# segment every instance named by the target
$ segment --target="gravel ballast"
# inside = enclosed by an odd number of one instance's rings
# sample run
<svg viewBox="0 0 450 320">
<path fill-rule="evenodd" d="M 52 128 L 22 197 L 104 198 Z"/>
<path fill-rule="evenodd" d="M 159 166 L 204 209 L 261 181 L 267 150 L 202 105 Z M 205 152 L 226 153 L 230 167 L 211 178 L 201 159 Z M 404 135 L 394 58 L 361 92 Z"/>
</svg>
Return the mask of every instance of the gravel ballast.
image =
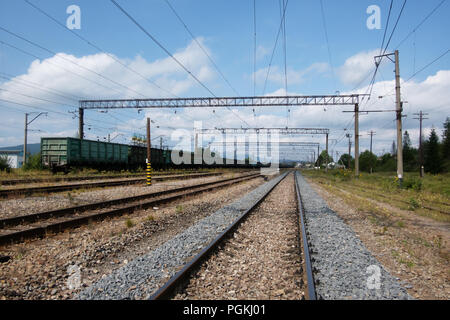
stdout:
<svg viewBox="0 0 450 320">
<path fill-rule="evenodd" d="M 247 209 L 286 175 L 281 175 L 260 186 L 233 203 L 220 209 L 179 234 L 154 250 L 135 259 L 87 288 L 78 295 L 77 299 L 146 299 L 166 281 L 185 265 L 190 259 L 216 237 Z"/>
<path fill-rule="evenodd" d="M 398 279 L 389 274 L 375 257 L 369 252 L 353 230 L 333 211 L 329 208 L 323 199 L 314 191 L 300 174 L 296 172 L 305 213 L 306 226 L 310 248 L 317 298 L 330 300 L 339 299 L 411 299 L 406 290 L 400 286 Z"/>
<path fill-rule="evenodd" d="M 270 193 L 244 220 L 233 233 L 202 265 L 191 277 L 189 282 L 184 289 L 177 294 L 173 299 L 194 300 L 228 300 L 232 299 L 247 300 L 265 300 L 269 299 L 292 300 L 299 300 L 304 299 L 304 288 L 302 278 L 302 261 L 299 237 L 297 204 L 295 199 L 294 178 L 292 173 L 273 189 Z"/>
</svg>

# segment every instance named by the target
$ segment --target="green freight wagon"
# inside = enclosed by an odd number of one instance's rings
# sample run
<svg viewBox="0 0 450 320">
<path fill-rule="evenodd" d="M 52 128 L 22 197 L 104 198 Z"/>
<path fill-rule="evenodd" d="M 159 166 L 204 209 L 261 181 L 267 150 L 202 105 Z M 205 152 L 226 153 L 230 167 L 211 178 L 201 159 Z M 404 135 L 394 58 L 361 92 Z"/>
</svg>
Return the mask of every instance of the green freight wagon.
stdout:
<svg viewBox="0 0 450 320">
<path fill-rule="evenodd" d="M 118 169 L 127 167 L 129 156 L 129 146 L 122 144 L 104 142 L 67 137 L 63 138 L 53 137 L 43 137 L 41 140 L 41 154 L 43 166 L 52 168 L 85 167 L 105 168 Z"/>
</svg>

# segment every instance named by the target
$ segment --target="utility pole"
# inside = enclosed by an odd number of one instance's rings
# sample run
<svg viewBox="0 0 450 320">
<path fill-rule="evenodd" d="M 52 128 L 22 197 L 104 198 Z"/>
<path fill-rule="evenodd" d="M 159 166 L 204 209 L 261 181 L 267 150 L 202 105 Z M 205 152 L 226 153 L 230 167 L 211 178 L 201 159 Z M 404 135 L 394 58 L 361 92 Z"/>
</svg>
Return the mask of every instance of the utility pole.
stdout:
<svg viewBox="0 0 450 320">
<path fill-rule="evenodd" d="M 317 162 L 319 166 L 319 170 L 320 169 L 320 165 L 318 161 L 319 160 L 320 152 L 320 148 L 319 150 L 320 146 L 318 144 L 317 149 L 318 147 L 317 156 Z"/>
<path fill-rule="evenodd" d="M 422 116 L 427 115 L 429 114 L 427 113 L 423 113 L 421 110 L 420 113 L 414 113 L 414 115 L 418 115 L 420 117 L 418 118 L 412 118 L 419 120 L 420 125 L 419 138 L 419 155 L 420 177 L 423 178 L 424 172 L 423 159 L 423 155 L 422 136 L 422 120 L 427 119 L 429 119 Z"/>
<path fill-rule="evenodd" d="M 147 167 L 146 171 L 147 179 L 147 186 L 150 186 L 151 184 L 151 174 L 152 170 L 151 165 L 151 144 L 150 125 L 150 118 L 147 118 L 147 161 Z"/>
<path fill-rule="evenodd" d="M 403 179 L 403 169 L 402 136 L 402 106 L 400 90 L 400 82 L 399 59 L 399 53 L 397 49 L 395 52 L 395 68 L 396 90 L 396 110 L 397 115 L 396 119 L 397 127 L 397 174 L 399 181 L 401 187 Z"/>
<path fill-rule="evenodd" d="M 28 117 L 28 113 L 25 113 L 25 119 L 24 134 L 24 138 L 23 155 L 23 167 L 26 163 L 27 155 L 27 135 Z"/>
<path fill-rule="evenodd" d="M 83 139 L 84 137 L 84 110 L 83 108 L 79 108 L 79 139 Z"/>
<path fill-rule="evenodd" d="M 28 116 L 32 113 L 25 113 L 24 137 L 23 156 L 23 165 L 25 165 L 27 160 L 27 141 L 28 125 L 30 124 L 36 119 L 40 116 L 44 114 L 46 115 L 49 113 L 45 112 L 42 112 L 40 113 L 30 121 L 28 121 Z"/>
<path fill-rule="evenodd" d="M 369 134 L 370 136 L 370 152 L 372 155 L 372 147 L 373 135 L 377 134 L 375 132 L 371 130 Z M 371 174 L 373 170 L 373 169 L 371 166 L 370 171 Z"/>
<path fill-rule="evenodd" d="M 349 142 L 349 146 L 348 155 L 349 155 L 348 160 L 348 169 L 350 169 L 351 159 L 351 136 L 350 134 L 346 134 L 346 138 L 347 137 Z"/>
<path fill-rule="evenodd" d="M 370 136 L 370 153 L 372 153 L 372 147 L 373 135 L 377 135 L 375 134 L 377 133 L 371 130 L 369 134 Z"/>
<path fill-rule="evenodd" d="M 328 172 L 328 169 L 327 171 L 328 167 L 328 133 L 326 133 L 326 163 L 325 172 Z"/>
<path fill-rule="evenodd" d="M 355 147 L 354 145 L 355 151 L 355 175 L 356 177 L 359 176 L 359 104 L 355 104 L 355 110 L 354 108 L 355 116 L 355 124 L 354 128 L 355 132 Z"/>
<path fill-rule="evenodd" d="M 390 60 L 395 63 L 395 78 L 396 102 L 396 113 L 397 135 L 397 176 L 399 181 L 399 185 L 402 186 L 403 176 L 403 170 L 402 137 L 402 106 L 403 104 L 401 100 L 400 85 L 399 55 L 399 51 L 395 49 L 395 52 L 374 57 L 376 66 L 378 67 L 383 57 L 386 57 Z M 390 59 L 393 54 L 394 56 L 394 60 Z M 377 58 L 379 59 L 377 62 Z"/>
</svg>

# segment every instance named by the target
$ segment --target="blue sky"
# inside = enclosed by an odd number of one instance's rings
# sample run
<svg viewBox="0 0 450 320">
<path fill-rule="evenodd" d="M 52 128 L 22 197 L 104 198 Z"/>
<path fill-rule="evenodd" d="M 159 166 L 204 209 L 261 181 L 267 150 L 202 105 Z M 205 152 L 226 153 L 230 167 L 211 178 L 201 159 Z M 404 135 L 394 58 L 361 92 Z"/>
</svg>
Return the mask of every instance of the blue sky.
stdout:
<svg viewBox="0 0 450 320">
<path fill-rule="evenodd" d="M 320 1 L 303 1 L 289 0 L 286 13 L 286 43 L 288 79 L 288 93 L 305 95 L 350 92 L 373 65 L 373 54 L 379 51 L 386 25 L 390 1 L 323 0 L 326 29 L 329 41 L 329 49 L 326 42 Z M 20 80 L 33 81 L 62 94 L 93 98 L 122 98 L 134 96 L 110 82 L 60 60 L 56 63 L 115 90 L 93 88 L 94 84 L 45 64 L 10 47 L 14 45 L 43 59 L 58 61 L 54 55 L 35 47 L 1 30 L 0 55 L 0 77 L 0 88 L 10 91 L 0 91 L 0 99 L 22 103 L 26 106 L 0 101 L 3 125 L 0 129 L 0 147 L 22 143 L 23 111 L 39 111 L 28 106 L 61 112 L 36 120 L 32 127 L 46 132 L 30 132 L 29 142 L 38 142 L 40 136 L 75 135 L 78 123 L 67 111 L 76 109 L 77 102 L 20 84 Z M 58 1 L 28 0 L 62 23 L 67 19 L 66 7 L 75 4 L 81 8 L 81 29 L 74 31 L 126 64 L 142 73 L 179 96 L 211 96 L 179 69 L 173 61 L 109 1 Z M 228 80 L 240 95 L 253 95 L 254 42 L 253 31 L 253 0 L 210 1 L 169 0 L 172 5 L 198 40 L 208 52 Z M 4 1 L 0 3 L 0 26 L 33 41 L 82 65 L 150 97 L 168 95 L 137 81 L 134 75 L 54 22 L 23 1 Z M 199 78 L 218 96 L 235 96 L 234 92 L 220 76 L 163 0 L 131 1 L 117 0 L 121 5 L 173 54 L 177 53 Z M 449 87 L 450 55 L 446 55 L 405 84 L 402 99 L 407 101 L 405 127 L 411 133 L 412 141 L 416 140 L 418 124 L 412 114 L 420 110 L 431 113 L 425 125 L 427 131 L 433 126 L 440 129 L 450 109 Z M 256 94 L 284 93 L 284 63 L 281 37 L 276 48 L 266 91 L 263 92 L 264 80 L 280 23 L 280 1 L 258 0 L 256 4 L 257 44 L 256 75 Z M 425 23 L 399 47 L 401 76 L 404 81 L 421 68 L 449 49 L 450 3 L 446 0 Z M 346 150 L 345 128 L 352 130 L 350 114 L 330 108 L 310 107 L 293 109 L 288 120 L 285 112 L 272 108 L 257 111 L 234 109 L 252 125 L 279 126 L 328 127 L 339 142 L 334 148 L 342 152 Z M 147 112 L 159 126 L 153 134 L 169 136 L 173 128 L 192 127 L 192 119 L 204 120 L 204 127 L 224 126 L 237 127 L 242 125 L 240 119 L 226 109 L 216 110 L 181 110 L 176 114 L 171 110 L 151 110 Z M 91 125 L 88 138 L 102 138 L 109 134 L 118 135 L 117 142 L 125 142 L 133 132 L 143 133 L 145 113 L 133 110 L 102 114 L 90 111 L 86 116 Z M 425 1 L 408 0 L 388 49 L 390 53 L 442 0 Z M 361 132 L 376 130 L 375 152 L 388 151 L 395 136 L 393 114 L 370 115 L 361 117 Z M 384 62 L 377 75 L 373 100 L 363 107 L 393 109 L 393 95 L 377 101 L 377 95 L 392 94 L 394 76 L 392 63 Z M 375 4 L 381 8 L 381 30 L 368 30 L 366 7 Z M 404 1 L 394 0 L 388 31 L 388 37 Z M 65 102 L 60 105 L 19 95 L 15 92 L 47 100 Z M 360 150 L 366 150 L 367 138 L 363 135 Z M 356 90 L 361 92 L 366 89 L 369 79 Z"/>
</svg>

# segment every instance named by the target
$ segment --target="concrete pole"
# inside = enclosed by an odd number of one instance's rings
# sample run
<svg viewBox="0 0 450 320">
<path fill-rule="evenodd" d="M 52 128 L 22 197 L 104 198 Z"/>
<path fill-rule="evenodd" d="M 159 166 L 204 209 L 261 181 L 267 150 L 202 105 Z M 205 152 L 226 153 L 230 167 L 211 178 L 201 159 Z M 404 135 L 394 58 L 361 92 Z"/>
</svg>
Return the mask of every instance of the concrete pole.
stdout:
<svg viewBox="0 0 450 320">
<path fill-rule="evenodd" d="M 26 163 L 27 157 L 27 133 L 28 117 L 28 113 L 25 113 L 25 119 L 24 134 L 24 138 L 23 155 L 23 167 Z"/>
<path fill-rule="evenodd" d="M 152 168 L 151 167 L 151 144 L 150 125 L 150 118 L 147 118 L 147 165 L 146 171 L 147 181 L 147 186 L 149 186 L 152 184 L 151 179 Z"/>
<path fill-rule="evenodd" d="M 147 163 L 151 163 L 151 146 L 150 125 L 150 118 L 147 118 Z"/>
<path fill-rule="evenodd" d="M 395 70 L 396 92 L 396 113 L 397 135 L 397 176 L 399 180 L 399 184 L 401 185 L 403 178 L 403 170 L 402 137 L 402 106 L 400 90 L 400 82 L 399 59 L 399 53 L 397 49 L 395 52 Z"/>
<path fill-rule="evenodd" d="M 355 176 L 358 176 L 359 174 L 359 105 L 357 104 L 355 104 Z"/>
<path fill-rule="evenodd" d="M 326 154 L 327 152 L 326 161 L 326 166 L 325 170 L 327 173 L 328 169 L 327 171 L 328 167 L 328 133 L 326 133 Z"/>
<path fill-rule="evenodd" d="M 84 110 L 83 108 L 79 108 L 79 139 L 83 139 L 84 137 Z"/>
</svg>

